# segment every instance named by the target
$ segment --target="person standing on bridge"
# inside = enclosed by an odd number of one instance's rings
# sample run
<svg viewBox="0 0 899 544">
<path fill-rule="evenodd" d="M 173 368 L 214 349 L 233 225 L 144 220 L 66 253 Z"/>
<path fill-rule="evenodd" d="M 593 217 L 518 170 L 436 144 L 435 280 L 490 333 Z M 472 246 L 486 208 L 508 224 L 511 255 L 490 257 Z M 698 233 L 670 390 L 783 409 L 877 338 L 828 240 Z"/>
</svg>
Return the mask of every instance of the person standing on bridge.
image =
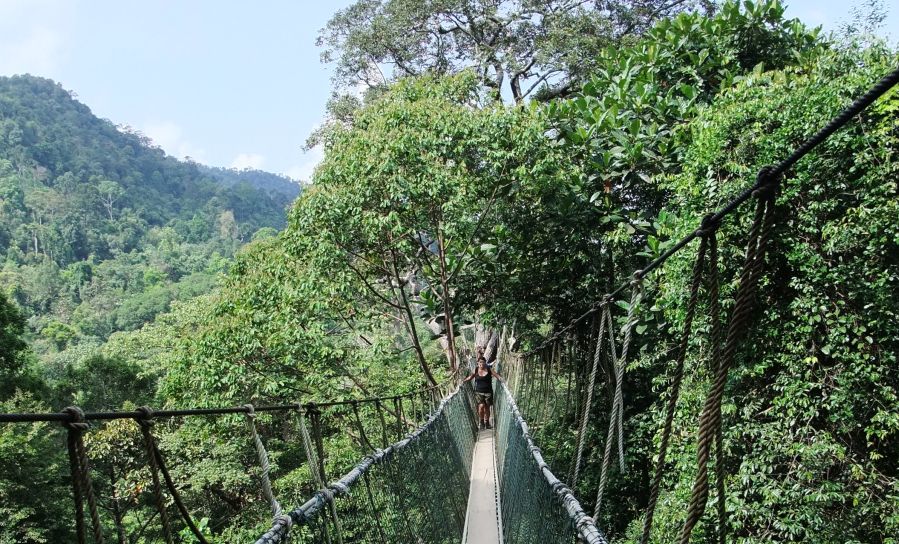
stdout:
<svg viewBox="0 0 899 544">
<path fill-rule="evenodd" d="M 487 366 L 487 361 L 483 356 L 479 356 L 477 360 L 477 367 L 472 374 L 463 380 L 463 383 L 474 380 L 474 389 L 476 397 L 480 429 L 491 429 L 490 419 L 491 413 L 490 407 L 493 405 L 493 397 L 492 378 L 494 377 L 503 382 L 503 378 L 491 368 Z"/>
</svg>

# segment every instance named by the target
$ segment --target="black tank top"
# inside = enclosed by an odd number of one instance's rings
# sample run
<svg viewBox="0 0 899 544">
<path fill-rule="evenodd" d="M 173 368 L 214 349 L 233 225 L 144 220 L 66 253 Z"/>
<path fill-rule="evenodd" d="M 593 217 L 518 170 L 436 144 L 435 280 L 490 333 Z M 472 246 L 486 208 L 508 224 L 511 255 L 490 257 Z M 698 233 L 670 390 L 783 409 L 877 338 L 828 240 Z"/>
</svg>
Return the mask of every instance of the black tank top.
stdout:
<svg viewBox="0 0 899 544">
<path fill-rule="evenodd" d="M 474 387 L 475 392 L 484 393 L 492 393 L 492 374 L 488 368 L 487 376 L 481 376 L 478 374 L 479 370 L 475 370 Z"/>
</svg>

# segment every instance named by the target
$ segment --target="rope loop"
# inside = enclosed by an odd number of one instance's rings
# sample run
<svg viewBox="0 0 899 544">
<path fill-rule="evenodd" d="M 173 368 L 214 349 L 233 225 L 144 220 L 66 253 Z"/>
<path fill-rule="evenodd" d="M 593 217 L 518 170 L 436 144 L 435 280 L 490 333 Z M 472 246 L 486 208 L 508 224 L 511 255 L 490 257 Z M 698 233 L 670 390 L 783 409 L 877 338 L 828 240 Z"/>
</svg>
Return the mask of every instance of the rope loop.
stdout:
<svg viewBox="0 0 899 544">
<path fill-rule="evenodd" d="M 141 406 L 136 409 L 139 415 L 136 418 L 136 420 L 141 427 L 151 427 L 154 423 L 153 419 L 155 415 L 154 410 L 148 406 Z"/>
<path fill-rule="evenodd" d="M 283 525 L 285 528 L 285 533 L 289 533 L 293 526 L 294 522 L 292 516 L 287 514 L 282 514 L 276 518 L 275 523 Z"/>
<path fill-rule="evenodd" d="M 779 177 L 772 175 L 775 169 L 772 165 L 767 165 L 762 167 L 757 175 L 756 186 L 752 193 L 755 198 L 762 199 L 771 198 L 779 183 Z"/>
<path fill-rule="evenodd" d="M 313 402 L 309 402 L 302 406 L 305 410 L 305 413 L 310 416 L 315 417 L 320 415 L 321 411 L 317 404 Z"/>
<path fill-rule="evenodd" d="M 706 215 L 702 218 L 700 227 L 694 231 L 695 236 L 701 238 L 707 238 L 715 233 L 720 226 L 720 221 L 715 219 L 715 215 L 710 213 Z"/>
<path fill-rule="evenodd" d="M 248 403 L 243 405 L 243 406 L 246 410 L 245 416 L 250 419 L 255 419 L 257 414 L 256 413 L 253 404 Z"/>
<path fill-rule="evenodd" d="M 78 406 L 70 406 L 61 411 L 70 417 L 61 423 L 67 430 L 67 445 L 69 457 L 75 507 L 76 537 L 79 544 L 86 544 L 86 535 L 84 523 L 84 500 L 87 499 L 93 537 L 96 544 L 103 544 L 104 541 L 97 503 L 90 475 L 90 465 L 83 438 L 84 433 L 89 427 L 85 420 L 84 412 Z"/>
<path fill-rule="evenodd" d="M 77 406 L 70 406 L 63 409 L 62 413 L 67 414 L 70 418 L 61 424 L 66 428 L 73 431 L 82 432 L 88 430 L 89 426 L 86 422 L 83 410 Z"/>
<path fill-rule="evenodd" d="M 334 497 L 334 492 L 330 489 L 326 487 L 316 490 L 316 494 L 322 497 L 322 499 L 325 503 L 329 503 L 333 501 Z"/>
</svg>

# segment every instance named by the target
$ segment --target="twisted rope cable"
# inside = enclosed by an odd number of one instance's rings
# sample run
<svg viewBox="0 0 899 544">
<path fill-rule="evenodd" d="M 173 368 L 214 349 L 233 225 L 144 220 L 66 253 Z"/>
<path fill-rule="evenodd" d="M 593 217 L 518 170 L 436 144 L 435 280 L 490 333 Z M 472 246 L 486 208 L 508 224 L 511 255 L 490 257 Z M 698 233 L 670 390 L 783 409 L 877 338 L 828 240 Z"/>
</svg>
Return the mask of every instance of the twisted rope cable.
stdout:
<svg viewBox="0 0 899 544">
<path fill-rule="evenodd" d="M 274 495 L 270 479 L 270 460 L 266 449 L 257 431 L 255 421 L 256 417 L 256 413 L 252 404 L 246 404 L 247 411 L 245 417 L 254 444 L 261 469 L 260 477 L 264 496 L 269 503 L 275 519 L 282 515 L 283 510 L 280 504 Z"/>
<path fill-rule="evenodd" d="M 695 526 L 704 514 L 708 495 L 708 463 L 711 445 L 721 421 L 721 402 L 730 367 L 733 363 L 737 347 L 745 334 L 753 307 L 758 280 L 763 270 L 764 256 L 773 221 L 773 201 L 776 178 L 770 177 L 771 169 L 766 167 L 759 173 L 760 189 L 754 193 L 758 200 L 749 238 L 744 267 L 740 277 L 740 285 L 736 296 L 726 339 L 713 385 L 706 400 L 700 420 L 697 454 L 697 475 L 695 479 L 685 522 L 679 540 L 680 544 L 688 544 Z"/>
<path fill-rule="evenodd" d="M 303 410 L 298 410 L 298 423 L 309 470 L 318 489 L 321 490 L 326 488 L 326 483 L 324 479 L 324 475 L 320 472 L 320 466 L 310 434 L 306 425 Z M 324 532 L 327 543 L 330 544 L 331 540 L 327 525 L 324 525 Z M 307 405 L 307 410 L 314 407 L 314 405 Z"/>
<path fill-rule="evenodd" d="M 611 450 L 614 436 L 614 432 L 617 420 L 615 411 L 617 407 L 613 394 L 613 399 L 612 408 L 610 412 L 610 421 L 606 437 L 600 476 L 600 482 L 594 507 L 593 520 L 598 519 L 608 475 L 608 471 L 611 463 Z M 613 330 L 613 326 L 609 304 L 602 309 L 602 319 L 606 321 L 609 337 L 610 359 L 612 367 L 615 373 L 617 383 L 618 366 L 615 341 Z"/>
<path fill-rule="evenodd" d="M 712 230 L 708 237 L 709 241 L 709 296 L 710 300 L 709 313 L 712 325 L 711 329 L 712 339 L 712 352 L 711 369 L 716 373 L 720 364 L 720 351 L 724 333 L 721 312 L 719 294 L 718 255 L 716 231 Z M 726 544 L 727 523 L 723 442 L 722 425 L 718 425 L 716 432 L 716 482 L 718 502 L 718 530 L 719 544 Z"/>
<path fill-rule="evenodd" d="M 151 432 L 153 412 L 149 407 L 144 406 L 136 410 L 144 416 L 136 420 L 141 430 L 148 458 L 153 485 L 154 494 L 157 510 L 160 516 L 164 540 L 167 544 L 173 544 L 172 532 L 159 477 L 158 461 L 155 452 L 154 444 L 155 440 Z"/>
<path fill-rule="evenodd" d="M 80 544 L 85 543 L 85 532 L 83 519 L 84 513 L 83 501 L 86 495 L 94 540 L 98 544 L 103 544 L 102 526 L 100 522 L 96 498 L 93 488 L 90 473 L 89 461 L 83 441 L 83 433 L 89 428 L 84 418 L 84 413 L 79 407 L 69 406 L 62 411 L 70 416 L 70 420 L 62 423 L 67 430 L 67 443 L 71 468 L 76 515 L 76 536 Z"/>
<path fill-rule="evenodd" d="M 150 432 L 148 427 L 148 431 L 152 452 L 158 468 L 162 475 L 167 488 L 182 518 L 189 529 L 201 544 L 208 544 L 207 540 L 193 521 L 191 516 L 182 499 L 167 468 L 163 457 L 156 440 Z M 145 407 L 149 414 L 152 418 L 152 410 Z"/>
<path fill-rule="evenodd" d="M 580 420 L 579 432 L 577 436 L 576 455 L 571 482 L 571 489 L 575 490 L 578 482 L 582 459 L 584 440 L 592 406 L 592 401 L 599 365 L 605 332 L 605 320 L 600 318 L 597 339 L 588 386 L 586 402 L 584 406 L 583 415 Z"/>
<path fill-rule="evenodd" d="M 321 411 L 314 404 L 308 405 L 307 412 L 309 413 L 312 426 L 312 436 L 318 458 L 318 463 L 321 480 L 321 487 L 323 492 L 330 492 L 326 486 L 327 479 L 324 462 L 325 458 L 321 426 Z M 337 508 L 331 496 L 328 501 L 330 511 L 334 524 L 335 531 L 338 544 L 343 544 L 343 531 L 338 515 Z"/>
<path fill-rule="evenodd" d="M 685 360 L 692 328 L 693 321 L 698 300 L 698 293 L 703 274 L 703 266 L 709 237 L 715 237 L 713 229 L 701 238 L 697 256 L 693 267 L 689 298 L 673 374 L 669 391 L 669 395 L 656 464 L 643 526 L 643 530 L 640 542 L 644 544 L 648 543 L 652 527 L 655 510 L 660 490 L 671 432 L 682 381 Z"/>
<path fill-rule="evenodd" d="M 632 330 L 636 323 L 636 308 L 642 298 L 642 277 L 638 270 L 632 281 L 632 295 L 624 330 L 621 357 L 617 357 L 615 345 L 614 325 L 608 304 L 603 311 L 609 336 L 610 356 L 615 375 L 615 388 L 601 471 L 600 482 L 597 492 L 597 496 L 594 508 L 594 519 L 598 518 L 611 464 L 611 447 L 617 432 L 619 468 L 621 472 L 625 472 L 623 417 L 623 386 L 625 370 L 627 365 L 626 357 L 632 338 Z"/>
<path fill-rule="evenodd" d="M 361 445 L 364 449 L 369 450 L 373 450 L 375 449 L 368 438 L 363 426 L 357 403 L 351 404 L 354 417 L 354 421 L 358 431 L 360 434 L 360 439 Z"/>
<path fill-rule="evenodd" d="M 69 457 L 73 491 L 73 496 L 75 512 L 75 528 L 77 544 L 86 544 L 86 541 L 83 516 L 84 512 L 83 500 L 80 482 L 80 469 L 77 457 L 76 434 L 70 430 L 67 436 L 67 445 Z"/>
<path fill-rule="evenodd" d="M 625 470 L 623 416 L 624 407 L 623 396 L 623 380 L 627 365 L 627 357 L 632 337 L 632 332 L 637 320 L 636 309 L 642 299 L 643 293 L 642 272 L 638 271 L 634 276 L 632 283 L 632 296 L 628 311 L 628 317 L 625 325 L 621 356 L 618 362 L 618 373 L 620 377 L 616 376 L 616 386 L 615 399 L 618 405 L 617 416 L 619 465 L 622 472 Z"/>
</svg>

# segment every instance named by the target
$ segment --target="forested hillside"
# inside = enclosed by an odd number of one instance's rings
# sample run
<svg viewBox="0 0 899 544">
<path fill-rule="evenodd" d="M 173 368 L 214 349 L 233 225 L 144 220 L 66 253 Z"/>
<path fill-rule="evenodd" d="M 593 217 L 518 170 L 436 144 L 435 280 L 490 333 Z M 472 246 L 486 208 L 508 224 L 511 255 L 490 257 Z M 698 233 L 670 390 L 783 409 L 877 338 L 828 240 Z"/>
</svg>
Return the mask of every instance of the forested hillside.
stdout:
<svg viewBox="0 0 899 544">
<path fill-rule="evenodd" d="M 240 245 L 285 226 L 285 208 L 299 192 L 299 186 L 288 179 L 262 172 L 213 169 L 169 157 L 142 135 L 98 118 L 55 82 L 30 76 L 0 77 L 0 261 L 0 289 L 17 305 L 27 321 L 26 335 L 42 364 L 63 372 L 116 331 L 137 329 L 168 308 L 173 300 L 186 300 L 210 290 Z"/>
<path fill-rule="evenodd" d="M 43 148 L 37 116 L 24 97 L 5 99 L 0 202 L 6 261 L 0 296 L 0 371 L 14 378 L 0 392 L 0 412 L 46 411 L 73 402 L 88 410 L 199 406 L 277 405 L 365 399 L 452 381 L 490 331 L 507 331 L 508 348 L 520 354 L 565 331 L 525 387 L 544 394 L 529 429 L 557 475 L 569 478 L 584 412 L 583 468 L 575 492 L 590 511 L 597 496 L 618 374 L 614 357 L 603 351 L 593 397 L 586 395 L 598 326 L 592 319 L 569 325 L 632 276 L 751 184 L 763 166 L 776 163 L 899 63 L 896 48 L 858 32 L 832 37 L 786 16 L 778 0 L 702 6 L 703 12 L 684 12 L 664 2 L 615 2 L 611 15 L 591 2 L 409 2 L 365 0 L 337 13 L 322 32 L 326 60 L 337 60 L 337 84 L 369 84 L 364 96 L 334 94 L 328 121 L 311 138 L 326 150 L 310 186 L 291 205 L 283 232 L 275 216 L 288 198 L 256 173 L 233 174 L 179 163 L 95 118 L 52 83 L 31 78 L 7 79 L 8 86 L 56 96 L 56 125 L 79 125 L 77 141 L 95 142 L 83 158 L 72 144 Z M 721 539 L 711 511 L 724 512 L 726 540 L 743 544 L 800 542 L 895 544 L 899 528 L 899 319 L 899 231 L 899 93 L 894 89 L 785 173 L 775 204 L 770 248 L 747 330 L 724 388 L 723 428 L 705 517 L 690 542 L 710 544 Z M 621 469 L 612 467 L 596 521 L 612 542 L 639 543 L 674 374 L 673 358 L 686 319 L 694 244 L 642 279 L 642 299 L 620 294 L 609 306 L 611 337 L 620 339 L 627 313 L 634 319 L 623 391 Z M 179 491 L 210 543 L 253 542 L 271 523 L 253 445 L 240 416 L 158 420 L 155 432 Z M 72 542 L 64 441 L 57 425 L 0 426 L 0 463 L 17 469 L 0 474 L 0 543 Z M 696 422 L 716 374 L 710 284 L 704 284 L 671 415 L 675 422 L 649 543 L 678 541 L 696 472 Z M 163 540 L 137 424 L 120 420 L 97 424 L 86 435 L 106 536 L 141 544 Z M 293 415 L 266 412 L 253 421 L 269 452 L 274 493 L 286 509 L 301 505 L 318 486 Z M 317 421 L 326 474 L 341 475 L 371 448 L 361 432 L 377 418 L 350 405 L 339 419 Z M 752 218 L 745 208 L 727 217 L 718 234 L 722 313 L 731 311 Z M 505 38 L 489 46 L 465 33 L 489 27 Z M 363 542 L 366 528 L 346 523 L 345 534 Z M 186 543 L 194 541 L 179 518 L 171 518 Z M 400 404 L 393 413 L 403 429 Z"/>
</svg>

